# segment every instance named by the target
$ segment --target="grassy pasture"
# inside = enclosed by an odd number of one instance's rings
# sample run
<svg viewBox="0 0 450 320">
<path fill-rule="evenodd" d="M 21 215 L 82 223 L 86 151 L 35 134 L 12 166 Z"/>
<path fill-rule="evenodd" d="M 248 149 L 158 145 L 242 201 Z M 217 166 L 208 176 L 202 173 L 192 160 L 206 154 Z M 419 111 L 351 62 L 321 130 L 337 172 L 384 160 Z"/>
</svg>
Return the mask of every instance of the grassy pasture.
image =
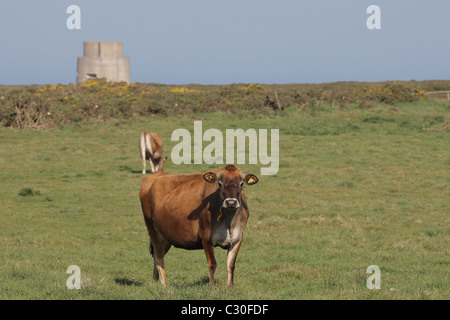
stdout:
<svg viewBox="0 0 450 320">
<path fill-rule="evenodd" d="M 364 110 L 351 104 L 344 110 L 325 105 L 305 110 L 287 108 L 279 115 L 230 114 L 225 112 L 199 113 L 191 116 L 115 119 L 101 123 L 84 123 L 48 130 L 0 128 L 0 299 L 450 299 L 449 218 L 450 138 L 448 130 L 449 109 L 446 103 L 430 100 L 389 106 L 380 105 Z M 148 250 L 149 240 L 143 220 L 138 195 L 142 175 L 138 149 L 138 134 L 144 129 L 160 132 L 165 144 L 165 153 L 169 158 L 164 171 L 176 173 L 196 173 L 219 167 L 204 165 L 175 165 L 170 162 L 170 152 L 175 143 L 169 140 L 173 129 L 185 128 L 193 132 L 193 120 L 203 120 L 203 129 L 218 128 L 224 133 L 226 128 L 280 128 L 280 170 L 276 176 L 259 176 L 259 166 L 239 165 L 244 171 L 258 175 L 261 182 L 245 189 L 249 199 L 250 216 L 243 243 L 237 259 L 234 290 L 226 288 L 226 251 L 216 248 L 218 263 L 215 286 L 207 286 L 208 272 L 203 250 L 189 251 L 172 248 L 166 256 L 166 273 L 169 284 L 166 288 L 151 280 L 153 264 Z M 82 290 L 68 290 L 66 270 L 71 264 L 81 267 Z M 381 270 L 381 290 L 368 290 L 366 268 L 377 264 Z"/>
</svg>

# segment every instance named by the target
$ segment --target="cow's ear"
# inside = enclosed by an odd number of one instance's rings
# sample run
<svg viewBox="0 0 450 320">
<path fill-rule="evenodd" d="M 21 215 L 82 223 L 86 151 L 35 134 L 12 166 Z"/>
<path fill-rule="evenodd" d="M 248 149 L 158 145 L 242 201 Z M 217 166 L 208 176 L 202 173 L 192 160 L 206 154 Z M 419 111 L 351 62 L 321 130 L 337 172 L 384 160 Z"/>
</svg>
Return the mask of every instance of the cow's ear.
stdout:
<svg viewBox="0 0 450 320">
<path fill-rule="evenodd" d="M 166 162 L 167 160 L 167 155 L 163 160 L 163 162 Z"/>
<path fill-rule="evenodd" d="M 204 180 L 205 180 L 210 183 L 215 183 L 213 182 L 217 181 L 217 176 L 216 174 L 212 172 L 208 172 L 203 175 Z"/>
<path fill-rule="evenodd" d="M 251 174 L 247 174 L 244 178 L 244 180 L 246 184 L 251 185 L 255 184 L 259 181 L 258 177 L 254 176 L 256 175 Z"/>
</svg>

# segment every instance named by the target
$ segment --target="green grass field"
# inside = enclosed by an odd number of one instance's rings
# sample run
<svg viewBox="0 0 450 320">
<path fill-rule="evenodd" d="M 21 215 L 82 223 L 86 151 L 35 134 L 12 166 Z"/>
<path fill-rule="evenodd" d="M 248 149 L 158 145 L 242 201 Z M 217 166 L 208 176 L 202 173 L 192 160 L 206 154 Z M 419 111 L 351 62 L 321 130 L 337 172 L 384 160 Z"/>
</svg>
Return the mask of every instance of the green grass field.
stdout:
<svg viewBox="0 0 450 320">
<path fill-rule="evenodd" d="M 100 123 L 84 123 L 48 130 L 0 128 L 0 299 L 450 299 L 449 221 L 450 137 L 448 126 L 450 110 L 445 102 L 424 100 L 391 106 L 379 105 L 365 110 L 351 104 L 344 110 L 325 105 L 305 110 L 287 108 L 279 115 L 236 114 L 223 112 L 199 113 L 192 116 L 115 119 Z M 235 288 L 226 288 L 226 251 L 216 248 L 218 263 L 215 286 L 209 286 L 206 259 L 203 250 L 189 251 L 172 248 L 166 256 L 166 273 L 169 284 L 166 288 L 152 281 L 153 261 L 148 251 L 149 239 L 143 220 L 138 194 L 143 175 L 138 150 L 138 139 L 141 131 L 148 128 L 161 134 L 165 144 L 165 155 L 169 156 L 165 171 L 175 173 L 198 173 L 220 165 L 174 165 L 170 160 L 170 153 L 176 142 L 169 141 L 172 131 L 178 128 L 193 130 L 193 120 L 203 120 L 203 129 L 254 128 L 280 129 L 280 170 L 275 176 L 260 176 L 260 165 L 241 165 L 242 170 L 259 176 L 259 184 L 246 188 L 250 209 L 250 217 L 236 264 Z M 66 268 L 75 264 L 81 268 L 82 290 L 68 290 Z M 381 289 L 368 290 L 366 268 L 375 264 L 381 268 Z"/>
</svg>

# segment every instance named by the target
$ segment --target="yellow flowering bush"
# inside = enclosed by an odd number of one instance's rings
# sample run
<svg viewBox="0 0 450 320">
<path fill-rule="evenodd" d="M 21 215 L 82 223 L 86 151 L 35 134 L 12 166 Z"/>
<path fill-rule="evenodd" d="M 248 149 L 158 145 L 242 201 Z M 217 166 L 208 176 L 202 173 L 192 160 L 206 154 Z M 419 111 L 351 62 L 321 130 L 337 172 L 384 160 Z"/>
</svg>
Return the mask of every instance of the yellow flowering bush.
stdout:
<svg viewBox="0 0 450 320">
<path fill-rule="evenodd" d="M 179 115 L 191 115 L 198 112 L 224 111 L 232 113 L 249 112 L 259 115 L 282 111 L 286 108 L 325 110 L 336 108 L 346 109 L 352 105 L 370 109 L 378 103 L 393 104 L 400 102 L 418 101 L 427 98 L 425 91 L 446 90 L 450 89 L 450 81 L 410 82 L 391 82 L 369 83 L 348 82 L 321 84 L 264 85 L 255 83 L 205 86 L 193 85 L 175 86 L 171 85 L 115 82 L 94 78 L 79 84 L 58 85 L 0 86 L 0 125 L 16 127 L 43 127 L 48 128 L 85 120 L 102 121 L 112 118 L 127 118 L 141 116 L 174 114 Z"/>
<path fill-rule="evenodd" d="M 396 82 L 387 82 L 384 86 L 380 87 L 365 87 L 361 89 L 356 92 L 356 96 L 358 96 L 358 100 L 365 101 L 374 101 L 382 103 L 390 104 L 394 104 L 400 102 L 408 102 L 421 100 L 426 99 L 426 93 L 422 90 L 417 89 L 405 84 Z"/>
<path fill-rule="evenodd" d="M 64 86 L 58 84 L 54 84 L 52 85 L 47 85 L 39 89 L 39 92 L 53 91 L 60 90 L 64 90 Z"/>
<path fill-rule="evenodd" d="M 200 92 L 199 90 L 184 88 L 185 87 L 182 87 L 178 88 L 173 88 L 169 90 L 169 92 L 182 93 L 189 93 Z"/>
<path fill-rule="evenodd" d="M 245 91 L 256 91 L 265 92 L 265 91 L 264 87 L 259 84 L 253 83 L 247 84 L 249 85 L 239 87 L 240 90 Z"/>
</svg>

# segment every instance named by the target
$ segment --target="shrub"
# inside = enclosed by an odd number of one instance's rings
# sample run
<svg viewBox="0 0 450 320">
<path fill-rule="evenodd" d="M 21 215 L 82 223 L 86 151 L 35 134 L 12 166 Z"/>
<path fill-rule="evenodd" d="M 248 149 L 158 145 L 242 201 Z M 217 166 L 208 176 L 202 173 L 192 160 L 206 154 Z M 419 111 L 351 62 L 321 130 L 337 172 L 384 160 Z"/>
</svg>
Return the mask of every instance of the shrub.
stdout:
<svg viewBox="0 0 450 320">
<path fill-rule="evenodd" d="M 31 188 L 28 187 L 26 188 L 21 189 L 18 195 L 24 197 L 31 196 L 40 195 L 40 191 L 39 190 L 35 190 Z"/>
<path fill-rule="evenodd" d="M 384 86 L 380 87 L 365 87 L 357 91 L 358 100 L 363 101 L 379 102 L 392 105 L 393 104 L 401 102 L 409 102 L 421 100 L 426 98 L 425 92 L 409 85 L 403 83 L 393 82 L 387 82 Z"/>
<path fill-rule="evenodd" d="M 255 83 L 206 86 L 197 85 L 175 86 L 168 85 L 116 82 L 109 82 L 104 79 L 90 79 L 79 85 L 72 84 L 64 85 L 59 84 L 22 86 L 0 86 L 0 125 L 19 128 L 47 128 L 85 121 L 105 121 L 112 118 L 129 118 L 139 116 L 165 115 L 174 114 L 189 116 L 196 113 L 223 111 L 239 114 L 243 112 L 253 114 L 275 114 L 279 112 L 278 101 L 281 108 L 316 109 L 328 105 L 345 110 L 350 104 L 357 103 L 360 108 L 369 108 L 378 103 L 392 104 L 426 99 L 425 89 L 435 87 L 450 89 L 450 81 L 426 82 L 400 82 L 366 83 L 349 82 L 321 84 L 264 85 Z M 278 100 L 274 96 L 277 91 Z"/>
</svg>

